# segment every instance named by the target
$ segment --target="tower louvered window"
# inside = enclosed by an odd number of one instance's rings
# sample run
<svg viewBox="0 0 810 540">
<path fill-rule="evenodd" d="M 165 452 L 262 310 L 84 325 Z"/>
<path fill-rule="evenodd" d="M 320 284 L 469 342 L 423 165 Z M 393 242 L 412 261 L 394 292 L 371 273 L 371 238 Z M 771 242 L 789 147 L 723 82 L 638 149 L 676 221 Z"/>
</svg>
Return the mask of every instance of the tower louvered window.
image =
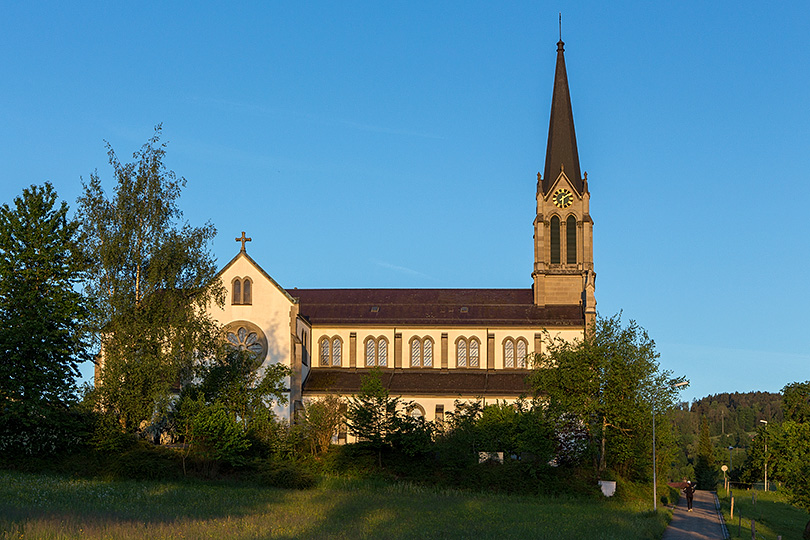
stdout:
<svg viewBox="0 0 810 540">
<path fill-rule="evenodd" d="M 575 217 L 572 215 L 566 219 L 566 264 L 577 264 L 577 222 Z"/>
<path fill-rule="evenodd" d="M 560 245 L 560 220 L 558 216 L 552 216 L 550 223 L 550 264 L 560 264 L 561 260 Z"/>
</svg>

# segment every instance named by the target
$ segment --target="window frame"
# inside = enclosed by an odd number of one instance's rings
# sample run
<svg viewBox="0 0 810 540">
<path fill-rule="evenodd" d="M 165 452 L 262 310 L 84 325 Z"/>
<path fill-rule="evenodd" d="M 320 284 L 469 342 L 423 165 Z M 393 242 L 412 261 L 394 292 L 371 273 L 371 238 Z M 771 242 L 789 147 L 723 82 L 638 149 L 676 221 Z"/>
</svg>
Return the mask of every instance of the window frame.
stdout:
<svg viewBox="0 0 810 540">
<path fill-rule="evenodd" d="M 237 276 L 232 279 L 231 284 L 232 288 L 231 293 L 231 305 L 252 305 L 253 280 L 247 276 L 243 278 Z"/>
<path fill-rule="evenodd" d="M 318 354 L 319 362 L 318 366 L 322 368 L 333 367 L 342 367 L 342 361 L 343 341 L 341 337 L 336 335 L 332 336 L 322 335 L 318 341 L 319 349 Z M 334 355 L 336 348 L 337 347 L 338 354 Z M 324 342 L 326 342 L 326 347 L 324 347 Z"/>
<path fill-rule="evenodd" d="M 526 369 L 528 366 L 528 359 L 529 355 L 528 346 L 528 340 L 523 337 L 514 338 L 508 335 L 502 342 L 503 360 L 503 369 Z M 511 347 L 512 355 L 512 366 L 507 365 L 508 352 Z M 520 345 L 523 345 L 524 353 L 522 359 L 520 356 Z"/>
<path fill-rule="evenodd" d="M 456 350 L 456 368 L 463 369 L 480 369 L 481 364 L 480 359 L 481 342 L 477 337 L 473 336 L 468 337 L 460 336 L 455 340 Z M 459 364 L 460 352 L 464 352 L 464 364 Z M 475 356 L 472 355 L 473 350 L 475 350 Z M 475 365 L 473 365 L 473 358 L 475 361 Z"/>
<path fill-rule="evenodd" d="M 409 342 L 410 349 L 409 364 L 411 368 L 434 368 L 434 360 L 435 342 L 432 337 L 428 336 L 423 337 L 413 336 Z M 427 356 L 426 352 L 429 348 L 429 365 L 427 362 Z M 415 356 L 417 361 L 414 363 Z"/>
<path fill-rule="evenodd" d="M 389 352 L 389 341 L 387 337 L 383 336 L 367 336 L 364 341 L 364 367 L 369 368 L 376 367 L 388 368 Z M 383 353 L 385 363 L 380 363 L 381 352 Z M 372 363 L 368 363 L 371 358 Z"/>
</svg>

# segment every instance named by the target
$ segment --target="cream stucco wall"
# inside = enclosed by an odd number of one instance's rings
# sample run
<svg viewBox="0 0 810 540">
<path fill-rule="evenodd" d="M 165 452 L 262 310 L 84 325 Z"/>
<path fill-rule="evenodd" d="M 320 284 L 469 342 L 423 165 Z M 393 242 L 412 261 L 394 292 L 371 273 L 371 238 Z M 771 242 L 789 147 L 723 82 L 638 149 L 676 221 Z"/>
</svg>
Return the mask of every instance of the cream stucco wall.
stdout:
<svg viewBox="0 0 810 540">
<path fill-rule="evenodd" d="M 365 339 L 384 337 L 388 340 L 389 346 L 387 367 L 411 368 L 411 356 L 410 343 L 413 338 L 421 339 L 430 338 L 433 342 L 433 365 L 426 368 L 441 369 L 445 361 L 448 369 L 457 368 L 456 353 L 457 340 L 476 338 L 480 344 L 478 369 L 487 369 L 487 350 L 488 336 L 493 335 L 494 360 L 492 369 L 504 369 L 504 341 L 509 338 L 517 340 L 521 338 L 526 341 L 528 353 L 543 352 L 542 342 L 538 351 L 536 337 L 558 336 L 569 341 L 583 338 L 583 329 L 574 327 L 555 329 L 547 334 L 544 328 L 506 327 L 448 327 L 444 328 L 428 327 L 355 327 L 321 326 L 312 326 L 312 340 L 311 349 L 313 369 L 338 366 L 321 366 L 320 361 L 321 346 L 319 341 L 324 337 L 331 339 L 339 337 L 343 344 L 340 367 L 365 367 Z M 397 366 L 395 362 L 396 347 L 399 342 L 401 349 L 401 363 Z M 446 335 L 447 356 L 443 359 L 443 335 Z M 351 350 L 353 333 L 356 337 L 354 341 L 355 351 Z M 354 366 L 350 360 L 354 354 Z M 395 339 L 399 333 L 401 340 Z"/>
<path fill-rule="evenodd" d="M 262 360 L 260 370 L 274 364 L 281 364 L 293 368 L 293 337 L 296 330 L 294 321 L 298 318 L 290 317 L 298 307 L 293 300 L 247 258 L 240 254 L 219 276 L 227 292 L 224 307 L 214 306 L 210 308 L 210 313 L 215 320 L 224 325 L 237 321 L 247 321 L 259 327 L 265 335 L 267 342 L 267 354 Z M 232 300 L 232 283 L 235 278 L 250 278 L 252 282 L 251 305 L 233 305 Z M 281 418 L 290 420 L 291 408 L 289 403 L 285 405 L 274 405 L 274 412 Z M 286 388 L 290 388 L 291 380 L 288 376 L 284 382 Z M 289 393 L 284 397 L 291 398 Z"/>
</svg>

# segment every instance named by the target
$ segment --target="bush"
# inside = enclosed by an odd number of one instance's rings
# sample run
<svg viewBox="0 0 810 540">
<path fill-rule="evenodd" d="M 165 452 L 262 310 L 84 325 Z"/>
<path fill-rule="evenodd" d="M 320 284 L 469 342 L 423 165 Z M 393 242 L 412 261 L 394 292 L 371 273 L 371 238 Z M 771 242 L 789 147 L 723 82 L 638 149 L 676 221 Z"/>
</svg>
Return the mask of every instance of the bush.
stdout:
<svg viewBox="0 0 810 540">
<path fill-rule="evenodd" d="M 147 480 L 157 480 L 176 479 L 182 477 L 182 468 L 180 462 L 180 456 L 172 450 L 154 446 L 147 442 L 140 442 L 120 454 L 109 459 L 103 470 L 104 475 L 116 479 Z"/>
<path fill-rule="evenodd" d="M 308 489 L 314 487 L 317 483 L 315 475 L 309 470 L 299 463 L 288 461 L 277 461 L 273 460 L 265 463 L 260 469 L 260 480 L 262 484 L 267 486 L 286 489 Z"/>
</svg>

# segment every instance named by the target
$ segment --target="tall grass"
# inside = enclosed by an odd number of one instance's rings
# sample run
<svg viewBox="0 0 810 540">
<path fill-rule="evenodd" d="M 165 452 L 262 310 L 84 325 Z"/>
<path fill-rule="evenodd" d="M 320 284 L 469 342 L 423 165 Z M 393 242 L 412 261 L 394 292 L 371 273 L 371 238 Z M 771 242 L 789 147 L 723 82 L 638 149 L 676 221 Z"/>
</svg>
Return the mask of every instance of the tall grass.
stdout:
<svg viewBox="0 0 810 540">
<path fill-rule="evenodd" d="M 671 515 L 667 510 L 654 515 L 640 495 L 645 489 L 631 486 L 621 501 L 589 498 L 547 498 L 476 494 L 412 485 L 335 478 L 324 480 L 318 488 L 306 491 L 290 491 L 224 483 L 79 480 L 47 475 L 0 471 L 0 539 L 128 539 L 132 538 L 171 539 L 180 538 L 279 539 L 436 538 L 507 539 L 512 538 L 595 539 L 660 538 Z"/>
<path fill-rule="evenodd" d="M 755 526 L 758 538 L 775 539 L 780 535 L 785 539 L 801 539 L 805 526 L 810 518 L 809 514 L 789 504 L 782 492 L 773 492 L 742 490 L 734 490 L 734 518 L 730 517 L 730 498 L 723 489 L 718 489 L 718 495 L 726 524 L 732 539 L 737 538 L 751 539 L 751 520 L 755 520 Z"/>
</svg>

